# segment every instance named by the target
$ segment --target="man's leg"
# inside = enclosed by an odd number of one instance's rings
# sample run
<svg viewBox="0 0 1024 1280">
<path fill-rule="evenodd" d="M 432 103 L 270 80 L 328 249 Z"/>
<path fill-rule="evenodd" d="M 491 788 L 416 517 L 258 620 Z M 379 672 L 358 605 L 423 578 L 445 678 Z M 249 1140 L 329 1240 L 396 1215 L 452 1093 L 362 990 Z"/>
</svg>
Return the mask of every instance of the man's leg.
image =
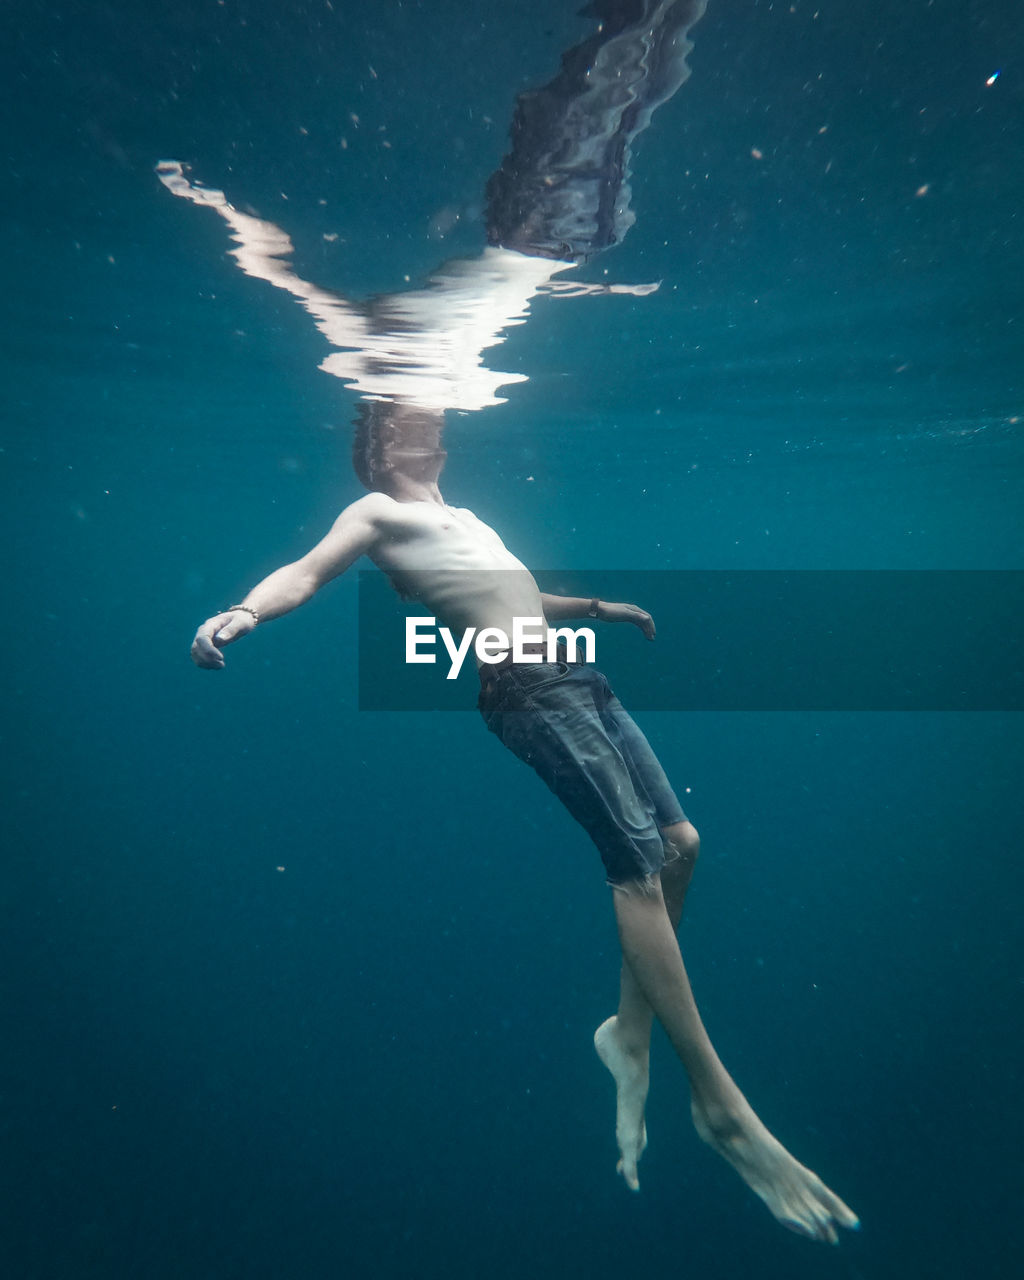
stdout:
<svg viewBox="0 0 1024 1280">
<path fill-rule="evenodd" d="M 660 882 L 651 888 L 617 889 L 614 902 L 623 956 L 639 991 L 663 1026 L 688 1076 L 691 1088 L 691 1112 L 699 1135 L 730 1163 L 782 1224 L 811 1238 L 836 1242 L 836 1225 L 852 1228 L 859 1224 L 855 1214 L 809 1170 L 797 1162 L 763 1126 L 717 1056 L 697 1010 Z"/>
<path fill-rule="evenodd" d="M 649 1049 L 654 1012 L 624 960 L 620 976 L 620 998 L 617 1012 L 599 1027 L 594 1037 L 596 1050 L 616 1081 L 616 1136 L 620 1153 L 617 1169 L 632 1190 L 639 1190 L 637 1163 L 647 1143 L 644 1112 L 649 1082 Z M 666 859 L 661 878 L 664 903 L 672 929 L 678 929 L 684 901 L 699 851 L 699 836 L 692 824 L 684 821 L 663 829 Z"/>
</svg>

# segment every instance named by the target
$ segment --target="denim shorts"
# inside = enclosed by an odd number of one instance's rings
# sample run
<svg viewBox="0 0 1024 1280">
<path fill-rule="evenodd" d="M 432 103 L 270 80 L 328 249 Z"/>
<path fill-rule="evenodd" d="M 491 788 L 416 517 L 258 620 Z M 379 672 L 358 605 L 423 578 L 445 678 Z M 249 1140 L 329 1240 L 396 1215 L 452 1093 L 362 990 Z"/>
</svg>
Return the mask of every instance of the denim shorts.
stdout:
<svg viewBox="0 0 1024 1280">
<path fill-rule="evenodd" d="M 558 662 L 510 665 L 492 673 L 485 671 L 478 706 L 489 729 L 517 756 L 532 767 L 593 839 L 602 857 L 611 885 L 650 879 L 664 864 L 664 846 L 660 829 L 687 819 L 647 739 L 613 694 L 604 675 L 590 664 Z"/>
</svg>

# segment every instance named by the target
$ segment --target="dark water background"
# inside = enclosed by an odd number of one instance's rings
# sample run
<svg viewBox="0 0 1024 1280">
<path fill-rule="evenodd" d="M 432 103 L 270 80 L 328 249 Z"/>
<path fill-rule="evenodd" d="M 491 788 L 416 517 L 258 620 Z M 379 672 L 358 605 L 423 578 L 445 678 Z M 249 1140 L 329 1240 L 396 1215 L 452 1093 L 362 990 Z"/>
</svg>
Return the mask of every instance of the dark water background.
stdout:
<svg viewBox="0 0 1024 1280">
<path fill-rule="evenodd" d="M 418 281 L 444 257 L 479 250 L 481 188 L 502 155 L 514 94 L 552 74 L 561 51 L 590 28 L 564 4 L 174 1 L 166 4 L 7 0 L 2 12 L 4 129 L 3 452 L 7 538 L 2 1100 L 4 1273 L 18 1278 L 495 1277 L 1000 1277 L 1018 1274 L 1021 736 L 1012 714 L 647 714 L 643 720 L 705 841 L 683 939 L 697 993 L 720 1052 L 766 1122 L 860 1212 L 865 1228 L 836 1252 L 787 1235 L 692 1135 L 681 1074 L 657 1039 L 641 1197 L 615 1179 L 611 1085 L 590 1050 L 590 1032 L 612 1010 L 618 957 L 598 859 L 539 784 L 471 716 L 356 713 L 355 583 L 347 580 L 231 653 L 226 674 L 196 673 L 186 656 L 195 623 L 308 546 L 358 490 L 345 461 L 354 396 L 314 368 L 326 349 L 294 302 L 236 271 L 219 221 L 170 198 L 151 170 L 166 155 L 290 231 L 300 271 L 356 297 Z M 527 563 L 622 568 L 1020 568 L 1023 67 L 1020 13 L 1012 3 L 712 3 L 694 34 L 693 76 L 636 147 L 633 232 L 589 277 L 664 282 L 657 295 L 540 302 L 495 363 L 530 374 L 504 406 L 452 422 L 446 492 L 494 522 Z"/>
</svg>

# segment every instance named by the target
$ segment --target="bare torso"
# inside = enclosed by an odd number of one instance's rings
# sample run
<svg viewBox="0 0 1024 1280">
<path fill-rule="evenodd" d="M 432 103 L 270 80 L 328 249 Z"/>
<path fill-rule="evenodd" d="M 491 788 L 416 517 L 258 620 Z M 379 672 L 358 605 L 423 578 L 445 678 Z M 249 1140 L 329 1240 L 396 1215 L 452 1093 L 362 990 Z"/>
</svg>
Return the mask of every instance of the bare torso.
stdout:
<svg viewBox="0 0 1024 1280">
<path fill-rule="evenodd" d="M 457 508 L 429 501 L 399 502 L 378 492 L 363 500 L 372 502 L 371 520 L 377 536 L 367 553 L 374 564 L 388 574 L 400 592 L 419 601 L 454 632 L 470 628 L 498 627 L 511 636 L 514 618 L 544 617 L 540 591 L 530 571 L 507 549 L 498 534 L 466 508 Z"/>
</svg>

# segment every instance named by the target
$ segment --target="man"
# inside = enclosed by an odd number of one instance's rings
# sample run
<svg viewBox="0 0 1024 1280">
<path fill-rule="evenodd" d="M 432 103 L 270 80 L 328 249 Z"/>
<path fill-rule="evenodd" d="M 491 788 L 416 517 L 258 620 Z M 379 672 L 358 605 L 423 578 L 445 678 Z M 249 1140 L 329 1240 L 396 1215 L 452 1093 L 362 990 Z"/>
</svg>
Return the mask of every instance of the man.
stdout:
<svg viewBox="0 0 1024 1280">
<path fill-rule="evenodd" d="M 858 1218 L 816 1175 L 797 1162 L 763 1126 L 718 1058 L 699 1017 L 675 935 L 698 847 L 697 831 L 687 820 L 646 740 L 593 668 L 564 661 L 515 664 L 506 660 L 482 671 L 481 709 L 492 732 L 537 770 L 598 845 L 609 877 L 623 956 L 619 1008 L 594 1034 L 597 1053 L 616 1081 L 619 1170 L 630 1189 L 638 1189 L 637 1164 L 646 1144 L 644 1116 L 651 1026 L 655 1015 L 662 1024 L 689 1078 L 693 1121 L 700 1136 L 729 1162 L 783 1224 L 808 1237 L 836 1243 L 838 1226 L 855 1228 Z M 544 617 L 551 623 L 591 614 L 603 621 L 630 621 L 653 639 L 651 617 L 635 606 L 543 595 L 527 568 L 506 549 L 498 534 L 467 509 L 448 506 L 437 485 L 446 455 L 440 446 L 440 415 L 402 405 L 365 405 L 354 448 L 355 470 L 370 492 L 346 508 L 323 540 L 298 561 L 280 568 L 254 587 L 240 604 L 205 621 L 196 633 L 191 656 L 200 668 L 223 668 L 223 649 L 259 625 L 295 609 L 364 554 L 388 575 L 402 595 L 415 598 L 457 634 L 468 628 L 496 627 L 512 636 L 515 618 Z"/>
</svg>

